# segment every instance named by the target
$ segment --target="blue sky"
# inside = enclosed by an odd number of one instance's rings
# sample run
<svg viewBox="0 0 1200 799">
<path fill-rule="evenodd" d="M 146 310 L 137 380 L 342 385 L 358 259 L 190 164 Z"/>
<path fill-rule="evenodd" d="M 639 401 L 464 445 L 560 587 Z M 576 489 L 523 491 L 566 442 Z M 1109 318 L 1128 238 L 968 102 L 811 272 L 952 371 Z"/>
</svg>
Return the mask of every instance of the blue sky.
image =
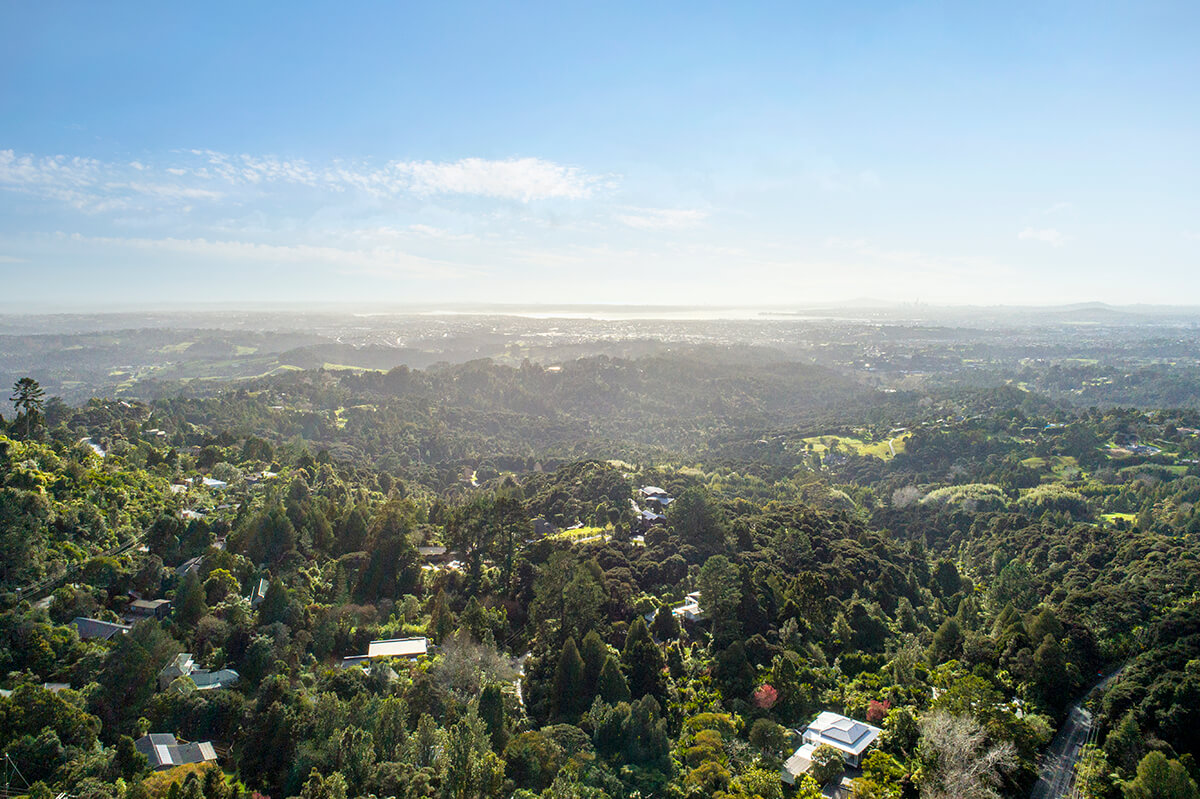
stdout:
<svg viewBox="0 0 1200 799">
<path fill-rule="evenodd" d="M 935 303 L 1200 302 L 1200 5 L 1193 3 L 755 3 L 465 3 L 121 4 L 0 2 L 0 265 L 6 306 L 125 308 L 150 304 L 511 302 L 515 303 L 800 304 L 866 297 Z"/>
</svg>

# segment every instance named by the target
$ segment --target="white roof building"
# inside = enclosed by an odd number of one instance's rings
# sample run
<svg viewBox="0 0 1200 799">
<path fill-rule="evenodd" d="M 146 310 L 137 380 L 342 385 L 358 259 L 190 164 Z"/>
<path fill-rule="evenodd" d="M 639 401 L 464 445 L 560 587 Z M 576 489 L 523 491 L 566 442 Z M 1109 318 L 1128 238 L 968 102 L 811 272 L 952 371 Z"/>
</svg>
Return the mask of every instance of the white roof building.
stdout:
<svg viewBox="0 0 1200 799">
<path fill-rule="evenodd" d="M 672 608 L 671 612 L 677 617 L 691 621 L 699 621 L 704 619 L 704 614 L 699 604 L 700 598 L 700 591 L 694 591 L 686 595 L 683 605 Z"/>
<path fill-rule="evenodd" d="M 386 657 L 396 657 L 413 658 L 427 654 L 428 645 L 427 637 L 406 638 L 381 640 L 369 642 L 367 658 Z"/>
<path fill-rule="evenodd" d="M 848 765 L 858 766 L 862 754 L 877 739 L 881 732 L 880 728 L 828 711 L 819 714 L 815 720 L 805 729 L 802 738 L 806 745 L 812 744 L 813 749 L 823 744 L 831 746 L 841 751 Z"/>
</svg>

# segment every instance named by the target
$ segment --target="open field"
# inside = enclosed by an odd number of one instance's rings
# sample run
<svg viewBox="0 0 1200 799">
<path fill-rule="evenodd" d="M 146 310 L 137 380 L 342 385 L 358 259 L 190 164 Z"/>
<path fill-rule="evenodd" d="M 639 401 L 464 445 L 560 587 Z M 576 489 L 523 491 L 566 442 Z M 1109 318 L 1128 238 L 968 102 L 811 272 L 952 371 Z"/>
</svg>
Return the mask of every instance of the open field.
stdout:
<svg viewBox="0 0 1200 799">
<path fill-rule="evenodd" d="M 911 437 L 911 433 L 906 432 L 894 438 L 870 443 L 854 437 L 835 435 L 814 436 L 800 440 L 808 449 L 821 455 L 839 449 L 866 457 L 875 457 L 885 461 L 893 458 L 893 452 L 897 455 L 904 451 L 907 440 Z"/>
</svg>

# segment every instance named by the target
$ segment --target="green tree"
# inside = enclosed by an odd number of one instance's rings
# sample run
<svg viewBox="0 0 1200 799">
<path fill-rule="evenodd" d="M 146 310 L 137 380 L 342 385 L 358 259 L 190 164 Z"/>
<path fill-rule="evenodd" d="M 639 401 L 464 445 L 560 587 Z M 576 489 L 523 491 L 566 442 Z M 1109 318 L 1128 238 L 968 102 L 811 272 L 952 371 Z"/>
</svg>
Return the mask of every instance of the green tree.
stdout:
<svg viewBox="0 0 1200 799">
<path fill-rule="evenodd" d="M 590 701 L 584 681 L 584 663 L 573 638 L 568 638 L 559 657 L 554 680 L 554 700 L 559 716 L 570 719 L 577 718 L 586 708 Z"/>
<path fill-rule="evenodd" d="M 587 685 L 594 686 L 598 684 L 600 673 L 610 655 L 609 649 L 600 636 L 595 630 L 590 630 L 583 638 L 580 648 L 585 666 L 584 678 Z"/>
<path fill-rule="evenodd" d="M 337 769 L 346 777 L 346 786 L 349 793 L 356 796 L 363 793 L 363 787 L 371 776 L 375 761 L 375 746 L 372 734 L 358 727 L 347 727 L 342 733 L 339 739 L 337 754 Z"/>
<path fill-rule="evenodd" d="M 301 799 L 347 799 L 347 784 L 341 773 L 335 771 L 328 777 L 323 777 L 314 766 L 300 793 Z"/>
<path fill-rule="evenodd" d="M 128 781 L 133 779 L 147 769 L 148 763 L 147 758 L 142 753 L 138 752 L 131 737 L 127 735 L 121 735 L 117 741 L 112 764 L 113 778 L 119 777 Z"/>
<path fill-rule="evenodd" d="M 737 614 L 737 610 L 742 597 L 741 580 L 739 570 L 723 555 L 714 555 L 706 560 L 699 573 L 697 583 L 700 594 L 700 606 L 712 625 L 714 641 L 721 645 L 728 643 L 738 637 L 740 630 Z"/>
<path fill-rule="evenodd" d="M 468 566 L 471 591 L 479 591 L 483 561 L 492 555 L 492 548 L 500 533 L 501 515 L 492 496 L 478 492 L 468 500 L 454 508 L 446 529 L 447 543 L 464 558 Z"/>
<path fill-rule="evenodd" d="M 445 753 L 445 783 L 446 795 L 452 799 L 482 799 L 496 795 L 503 780 L 504 764 L 491 750 L 485 725 L 474 712 L 470 712 L 451 728 L 446 738 Z"/>
<path fill-rule="evenodd" d="M 503 751 L 508 739 L 508 734 L 503 693 L 500 684 L 493 683 L 486 686 L 480 694 L 478 714 L 485 726 L 493 751 Z"/>
<path fill-rule="evenodd" d="M 627 676 L 630 692 L 636 699 L 648 694 L 662 696 L 665 690 L 662 673 L 665 663 L 662 653 L 653 641 L 643 618 L 638 617 L 629 628 L 621 657 L 622 665 Z"/>
<path fill-rule="evenodd" d="M 176 622 L 184 629 L 192 629 L 202 617 L 208 613 L 204 587 L 201 583 L 198 573 L 194 570 L 186 573 L 177 592 L 174 604 L 174 614 Z"/>
<path fill-rule="evenodd" d="M 44 402 L 44 391 L 40 386 L 37 381 L 30 377 L 25 377 L 20 379 L 14 384 L 13 395 L 10 399 L 17 413 L 16 421 L 23 429 L 23 438 L 29 439 L 40 424 Z"/>
<path fill-rule="evenodd" d="M 371 557 L 359 580 L 356 593 L 361 601 L 375 601 L 382 597 L 395 598 L 414 591 L 420 573 L 419 554 L 409 535 L 416 524 L 416 508 L 407 500 L 393 499 L 372 519 L 367 544 Z"/>
<path fill-rule="evenodd" d="M 908 776 L 902 764 L 889 754 L 877 750 L 868 754 L 862 761 L 862 776 L 854 781 L 854 796 L 858 799 L 899 799 L 902 795 L 902 788 Z"/>
<path fill-rule="evenodd" d="M 684 543 L 693 546 L 703 556 L 712 555 L 725 550 L 728 531 L 728 525 L 721 507 L 706 489 L 693 487 L 685 490 L 670 505 L 667 514 L 668 524 Z"/>
<path fill-rule="evenodd" d="M 813 752 L 811 758 L 811 766 L 808 772 L 819 785 L 824 785 L 843 773 L 845 766 L 844 758 L 840 750 L 827 744 L 820 744 Z"/>
<path fill-rule="evenodd" d="M 1133 773 L 1146 750 L 1144 736 L 1131 711 L 1128 711 L 1121 719 L 1105 740 L 1103 748 L 1108 761 L 1126 773 Z"/>
<path fill-rule="evenodd" d="M 615 705 L 620 702 L 628 702 L 631 698 L 631 693 L 627 682 L 615 657 L 609 655 L 605 660 L 597 682 L 599 698 L 611 705 Z"/>
<path fill-rule="evenodd" d="M 1104 752 L 1092 743 L 1083 747 L 1075 766 L 1075 789 L 1080 799 L 1109 799 L 1113 796 L 1112 771 Z"/>
<path fill-rule="evenodd" d="M 602 611 L 606 597 L 602 582 L 602 574 L 598 578 L 588 564 L 579 564 L 574 570 L 572 578 L 563 589 L 563 603 L 562 630 L 567 635 L 581 638 L 601 624 L 602 618 Z"/>
<path fill-rule="evenodd" d="M 681 632 L 678 620 L 670 608 L 664 607 L 658 609 L 654 616 L 650 629 L 655 638 L 661 641 L 669 641 L 678 638 Z"/>
<path fill-rule="evenodd" d="M 400 758 L 408 738 L 407 724 L 408 720 L 408 707 L 404 700 L 398 697 L 392 696 L 385 698 L 380 705 L 375 732 L 375 742 L 378 762 L 394 761 Z"/>
<path fill-rule="evenodd" d="M 939 628 L 935 634 L 929 653 L 930 662 L 934 665 L 957 658 L 961 655 L 964 638 L 960 625 L 957 619 L 953 617 L 948 617 Z"/>
<path fill-rule="evenodd" d="M 1200 796 L 1196 783 L 1188 773 L 1187 769 L 1177 760 L 1170 760 L 1162 752 L 1152 751 L 1142 758 L 1137 767 L 1136 778 L 1125 784 L 1123 789 L 1126 799 L 1196 799 Z"/>
<path fill-rule="evenodd" d="M 786 729 L 771 719 L 763 717 L 756 720 L 751 727 L 748 739 L 750 744 L 758 750 L 763 761 L 764 767 L 776 771 L 781 764 L 787 746 L 788 738 Z"/>
<path fill-rule="evenodd" d="M 338 551 L 342 553 L 358 552 L 363 550 L 366 544 L 368 535 L 368 526 L 363 513 L 359 508 L 355 507 L 342 518 L 337 530 Z"/>
</svg>

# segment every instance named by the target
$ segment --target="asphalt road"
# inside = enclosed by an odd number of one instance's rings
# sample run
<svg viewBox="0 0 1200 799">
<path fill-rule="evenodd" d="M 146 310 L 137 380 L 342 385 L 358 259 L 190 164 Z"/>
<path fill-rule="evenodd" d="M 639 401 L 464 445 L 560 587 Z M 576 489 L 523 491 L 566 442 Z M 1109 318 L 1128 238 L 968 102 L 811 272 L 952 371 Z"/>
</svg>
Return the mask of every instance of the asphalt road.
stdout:
<svg viewBox="0 0 1200 799">
<path fill-rule="evenodd" d="M 1088 741 L 1094 722 L 1093 715 L 1078 703 L 1072 706 L 1070 713 L 1041 761 L 1039 778 L 1031 794 L 1031 799 L 1064 799 L 1068 796 L 1074 780 L 1074 767 L 1082 747 Z"/>
<path fill-rule="evenodd" d="M 1039 778 L 1030 795 L 1030 799 L 1067 799 L 1070 795 L 1074 779 L 1074 768 L 1082 747 L 1089 741 L 1095 722 L 1092 714 L 1083 705 L 1095 691 L 1103 689 L 1119 676 L 1119 670 L 1107 676 L 1093 687 L 1086 696 L 1072 705 L 1065 721 L 1043 756 L 1040 766 Z"/>
</svg>

